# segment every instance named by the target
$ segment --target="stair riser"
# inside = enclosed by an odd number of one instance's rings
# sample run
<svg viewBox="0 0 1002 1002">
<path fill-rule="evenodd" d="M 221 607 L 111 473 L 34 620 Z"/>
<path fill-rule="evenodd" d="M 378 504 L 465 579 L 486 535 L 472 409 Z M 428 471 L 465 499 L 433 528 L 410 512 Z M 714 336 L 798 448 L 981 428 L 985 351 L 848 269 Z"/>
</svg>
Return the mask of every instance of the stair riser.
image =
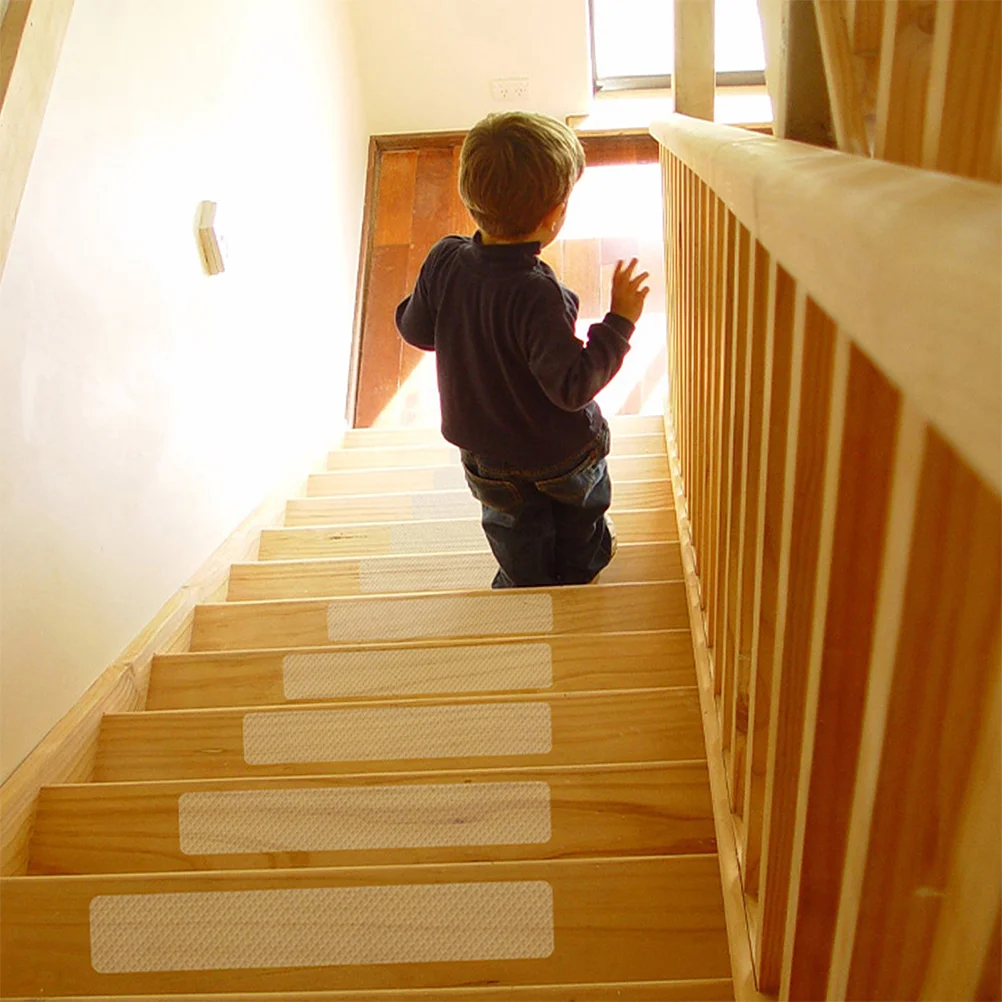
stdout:
<svg viewBox="0 0 1002 1002">
<path fill-rule="evenodd" d="M 433 554 L 396 557 L 380 557 L 309 562 L 238 564 L 231 568 L 227 597 L 228 601 L 241 601 L 464 590 L 489 587 L 497 569 L 497 562 L 490 552 L 458 554 Z M 624 544 L 598 578 L 603 583 L 625 583 L 649 581 L 683 580 L 680 551 L 678 543 Z"/>
<path fill-rule="evenodd" d="M 416 491 L 434 491 L 466 489 L 466 481 L 463 471 L 457 460 L 453 463 L 440 462 L 436 465 L 379 469 L 344 470 L 311 475 L 308 480 L 307 495 L 316 497 L 341 495 L 410 493 Z M 643 455 L 639 456 L 611 456 L 607 462 L 612 480 L 668 479 L 669 475 L 667 456 Z"/>
<path fill-rule="evenodd" d="M 687 630 L 669 632 L 556 637 L 526 643 L 464 642 L 428 647 L 410 645 L 394 647 L 295 651 L 165 655 L 154 658 L 146 706 L 148 710 L 279 704 L 288 700 L 361 699 L 514 691 L 532 688 L 560 692 L 687 686 L 695 679 L 692 645 Z"/>
<path fill-rule="evenodd" d="M 415 492 L 410 494 L 369 495 L 295 499 L 287 502 L 285 524 L 289 527 L 316 525 L 417 521 L 436 519 L 467 519 L 480 517 L 481 507 L 467 489 L 450 491 Z M 670 480 L 613 481 L 612 515 L 625 510 L 665 507 L 673 508 L 674 500 Z"/>
<path fill-rule="evenodd" d="M 0 959 L 4 991 L 10 995 L 236 992 L 463 986 L 469 984 L 525 984 L 728 977 L 729 960 L 717 864 L 714 856 L 684 856 L 653 859 L 480 864 L 404 868 L 280 871 L 250 873 L 71 878 L 11 878 L 0 884 L 5 921 Z M 452 904 L 439 923 L 432 919 L 444 892 Z M 401 932 L 388 939 L 382 931 L 390 920 Z M 389 912 L 383 888 L 396 888 Z M 347 943 L 358 962 L 343 964 Z M 116 900 L 133 894 L 126 912 Z M 173 893 L 199 896 L 172 900 L 162 896 Z M 134 972 L 140 965 L 162 970 Z"/>
<path fill-rule="evenodd" d="M 290 559 L 312 559 L 335 557 L 488 551 L 489 547 L 477 517 L 461 520 L 443 520 L 381 524 L 348 525 L 264 530 L 261 535 L 258 559 L 262 561 Z M 615 524 L 620 544 L 678 541 L 674 510 L 667 508 L 637 511 L 629 510 L 615 513 Z"/>
<path fill-rule="evenodd" d="M 680 581 L 648 585 L 596 585 L 546 590 L 526 589 L 494 593 L 450 593 L 409 598 L 375 597 L 206 605 L 196 607 L 190 647 L 194 651 L 280 648 L 394 640 L 526 635 L 644 630 L 679 629 L 688 627 L 688 613 L 684 588 Z"/>
<path fill-rule="evenodd" d="M 96 873 L 407 864 L 599 856 L 615 845 L 617 855 L 695 854 L 715 851 L 712 811 L 705 763 L 594 770 L 449 773 L 426 774 L 408 781 L 395 777 L 284 780 L 142 785 L 125 784 L 55 787 L 43 790 L 35 823 L 29 873 Z"/>
<path fill-rule="evenodd" d="M 705 752 L 695 689 L 671 689 L 582 695 L 497 697 L 462 701 L 356 705 L 349 707 L 321 704 L 249 711 L 223 710 L 105 715 L 101 727 L 93 779 L 103 782 L 404 771 L 558 766 L 703 759 Z"/>
</svg>

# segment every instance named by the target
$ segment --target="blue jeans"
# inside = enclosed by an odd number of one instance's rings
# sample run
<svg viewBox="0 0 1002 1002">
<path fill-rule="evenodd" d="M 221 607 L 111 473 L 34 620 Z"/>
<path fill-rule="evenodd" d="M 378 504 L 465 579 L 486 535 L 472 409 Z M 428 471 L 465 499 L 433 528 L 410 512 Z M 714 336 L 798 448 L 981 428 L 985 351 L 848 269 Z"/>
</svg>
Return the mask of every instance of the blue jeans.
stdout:
<svg viewBox="0 0 1002 1002">
<path fill-rule="evenodd" d="M 608 425 L 584 450 L 555 466 L 541 469 L 524 469 L 476 456 L 464 450 L 461 455 L 467 482 L 475 498 L 482 504 L 482 527 L 500 567 L 491 586 L 497 588 L 584 584 L 590 582 L 611 560 L 612 540 L 604 516 L 611 502 L 611 485 L 605 458 L 609 450 Z"/>
</svg>

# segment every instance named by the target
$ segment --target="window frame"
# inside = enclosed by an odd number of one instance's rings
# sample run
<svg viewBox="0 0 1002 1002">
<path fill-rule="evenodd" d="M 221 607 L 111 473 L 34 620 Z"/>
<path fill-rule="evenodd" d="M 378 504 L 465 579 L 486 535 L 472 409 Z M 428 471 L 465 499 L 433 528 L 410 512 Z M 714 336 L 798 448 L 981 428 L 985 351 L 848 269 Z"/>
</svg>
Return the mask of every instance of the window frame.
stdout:
<svg viewBox="0 0 1002 1002">
<path fill-rule="evenodd" d="M 616 92 L 671 89 L 673 85 L 673 74 L 653 75 L 634 75 L 598 77 L 595 29 L 594 0 L 588 0 L 589 32 L 592 84 L 593 94 Z M 715 87 L 766 86 L 765 70 L 749 70 L 747 71 L 719 71 L 715 73 Z"/>
</svg>

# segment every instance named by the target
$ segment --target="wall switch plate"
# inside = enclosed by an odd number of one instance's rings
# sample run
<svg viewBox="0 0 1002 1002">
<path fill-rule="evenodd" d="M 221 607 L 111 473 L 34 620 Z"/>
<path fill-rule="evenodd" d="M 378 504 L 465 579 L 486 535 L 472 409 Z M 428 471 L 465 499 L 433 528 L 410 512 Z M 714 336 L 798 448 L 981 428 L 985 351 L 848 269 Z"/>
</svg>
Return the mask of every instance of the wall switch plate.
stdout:
<svg viewBox="0 0 1002 1002">
<path fill-rule="evenodd" d="M 521 101 L 527 99 L 529 95 L 529 78 L 511 78 L 509 79 L 496 79 L 491 81 L 491 88 L 492 96 L 495 101 L 509 103 Z"/>
</svg>

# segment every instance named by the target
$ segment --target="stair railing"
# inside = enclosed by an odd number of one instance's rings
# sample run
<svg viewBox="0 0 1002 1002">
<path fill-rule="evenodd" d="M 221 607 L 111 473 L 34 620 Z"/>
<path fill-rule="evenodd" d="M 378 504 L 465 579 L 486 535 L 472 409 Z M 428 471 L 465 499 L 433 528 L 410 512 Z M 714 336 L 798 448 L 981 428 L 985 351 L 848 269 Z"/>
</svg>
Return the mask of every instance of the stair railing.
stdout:
<svg viewBox="0 0 1002 1002">
<path fill-rule="evenodd" d="M 690 580 L 695 637 L 704 637 L 704 716 L 717 804 L 725 893 L 743 904 L 744 949 L 761 992 L 799 999 L 997 998 L 999 990 L 1000 826 L 1000 490 L 1002 463 L 1002 188 L 871 160 L 675 116 L 651 128 L 660 145 L 665 195 L 670 384 L 667 425 Z M 734 848 L 734 887 L 728 886 L 726 846 Z"/>
</svg>

